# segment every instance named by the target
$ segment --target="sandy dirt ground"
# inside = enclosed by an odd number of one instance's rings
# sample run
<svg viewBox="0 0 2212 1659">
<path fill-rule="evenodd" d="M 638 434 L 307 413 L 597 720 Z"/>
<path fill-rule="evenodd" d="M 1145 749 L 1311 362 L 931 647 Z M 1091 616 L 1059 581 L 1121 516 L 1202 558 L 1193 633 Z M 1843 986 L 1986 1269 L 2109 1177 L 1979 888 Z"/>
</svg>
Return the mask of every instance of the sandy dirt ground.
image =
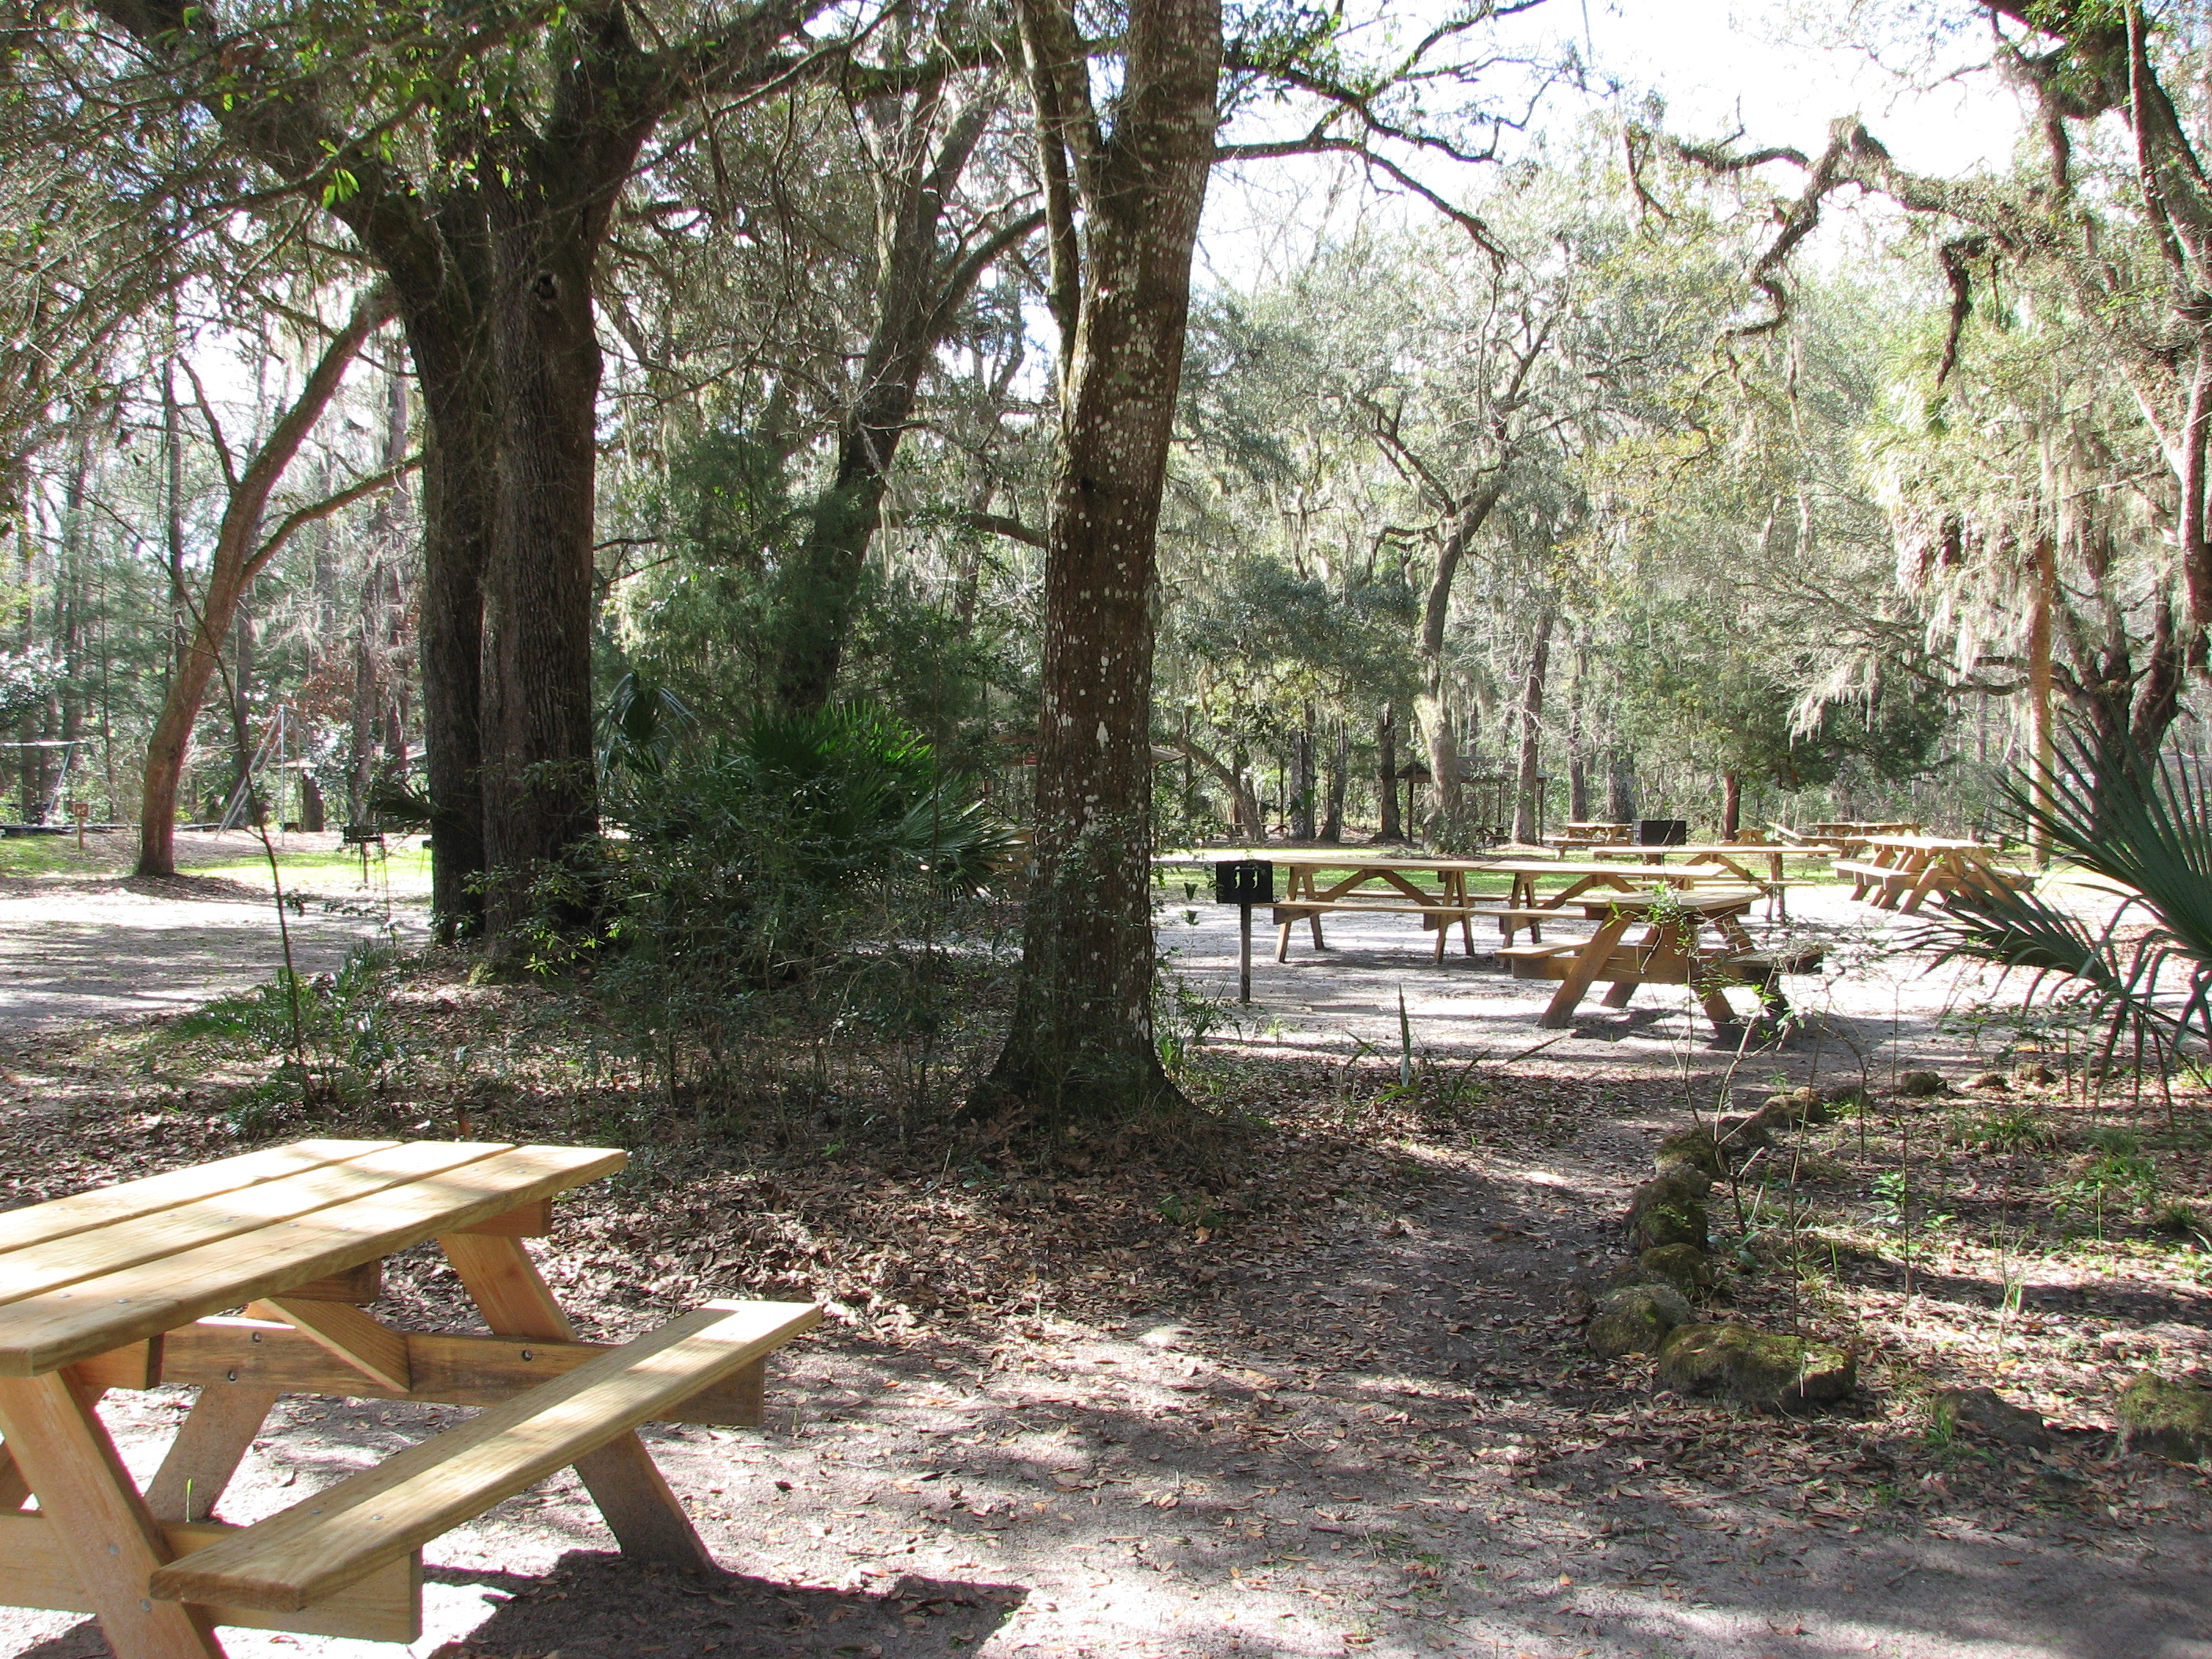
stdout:
<svg viewBox="0 0 2212 1659">
<path fill-rule="evenodd" d="M 128 1018 L 180 1010 L 272 977 L 286 960 L 267 876 L 251 866 L 260 848 L 250 835 L 180 836 L 180 866 L 219 865 L 227 873 L 150 881 L 87 872 L 0 878 L 0 1041 L 90 1020 Z M 294 962 L 301 973 L 329 972 L 363 940 L 419 941 L 424 935 L 422 899 L 404 880 L 396 887 L 379 873 L 365 886 L 353 867 L 288 875 L 287 888 L 299 902 L 285 912 Z M 121 860 L 116 848 L 95 848 L 87 864 L 112 868 Z"/>
<path fill-rule="evenodd" d="M 2113 1455 L 2106 1424 L 2059 1420 L 2054 1453 L 1996 1455 L 1966 1474 L 1918 1462 L 1870 1407 L 1749 1425 L 1726 1407 L 1654 1402 L 1646 1371 L 1593 1370 L 1561 1316 L 1561 1284 L 1578 1263 L 1618 1259 L 1620 1204 L 1680 1115 L 1665 1081 L 1705 1098 L 1763 1095 L 1770 1080 L 1975 1063 L 1943 1018 L 1989 988 L 1899 951 L 1899 927 L 1827 892 L 1796 896 L 1801 929 L 1827 941 L 1830 970 L 1789 987 L 1822 1021 L 1787 1048 L 1741 1059 L 1719 1047 L 1680 992 L 1646 991 L 1624 1012 L 1595 1007 L 1560 1038 L 1535 1026 L 1547 992 L 1454 953 L 1440 968 L 1410 919 L 1331 923 L 1325 953 L 1299 936 L 1280 967 L 1265 927 L 1254 1003 L 1219 1039 L 1240 1049 L 1397 1054 L 1401 989 L 1414 1048 L 1432 1064 L 1510 1055 L 1531 1074 L 1620 1079 L 1621 1101 L 1542 1152 L 1382 1150 L 1351 1165 L 1304 1251 L 1212 1273 L 1179 1305 L 1112 1322 L 1036 1320 L 1002 1342 L 871 1343 L 831 1328 L 775 1366 L 763 1429 L 651 1428 L 647 1435 L 731 1577 L 697 1584 L 624 1566 L 568 1474 L 429 1546 L 419 1656 L 851 1656 L 1483 1655 L 1484 1659 L 2212 1659 L 2212 1563 L 2202 1474 Z M 285 1401 L 218 1512 L 246 1522 L 385 1455 L 454 1413 L 363 1401 Z M 1233 996 L 1234 913 L 1170 902 L 1161 922 L 1183 972 Z M 95 1625 L 76 1615 L 0 1611 L 0 1654 L 9 1659 L 90 1659 L 106 1651 Z M 112 1396 L 102 1408 L 131 1468 L 149 1474 L 190 1395 L 170 1389 Z M 161 926 L 119 919 L 174 903 L 180 929 L 210 902 L 123 894 L 77 945 L 92 972 L 121 941 L 158 959 Z M 2154 1320 L 2202 1332 L 2204 1297 L 2148 1308 L 2100 1303 L 2093 1291 L 2051 1311 L 2092 1345 Z M 371 1659 L 390 1647 L 226 1630 L 233 1655 Z M 378 1311 L 400 1322 L 441 1315 L 408 1288 L 437 1282 L 426 1267 Z M 539 1249 L 556 1286 L 569 1281 L 580 1239 L 564 1228 Z"/>
</svg>

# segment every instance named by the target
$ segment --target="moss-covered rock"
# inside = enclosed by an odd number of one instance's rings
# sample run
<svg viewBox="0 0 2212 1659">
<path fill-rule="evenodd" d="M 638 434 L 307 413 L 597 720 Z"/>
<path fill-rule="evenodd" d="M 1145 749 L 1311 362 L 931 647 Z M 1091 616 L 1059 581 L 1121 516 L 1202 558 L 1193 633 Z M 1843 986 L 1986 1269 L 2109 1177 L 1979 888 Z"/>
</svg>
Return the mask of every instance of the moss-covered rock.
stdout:
<svg viewBox="0 0 2212 1659">
<path fill-rule="evenodd" d="M 1856 1360 L 1848 1352 L 1787 1335 L 1760 1332 L 1743 1324 L 1680 1325 L 1669 1334 L 1659 1352 L 1658 1377 L 1662 1386 L 1687 1394 L 1726 1395 L 1745 1404 L 1773 1408 L 1787 1408 L 1840 1399 L 1850 1394 L 1856 1383 Z"/>
<path fill-rule="evenodd" d="M 1857 1112 L 1865 1109 L 1871 1103 L 1871 1094 L 1863 1084 L 1854 1082 L 1832 1087 L 1825 1091 L 1826 1103 L 1838 1113 Z"/>
<path fill-rule="evenodd" d="M 2011 1071 L 2011 1082 L 2016 1086 L 2031 1087 L 2049 1085 L 2056 1080 L 2056 1074 L 2050 1066 L 2041 1061 L 2026 1061 L 2015 1065 Z"/>
<path fill-rule="evenodd" d="M 1638 1285 L 1609 1291 L 1598 1299 L 1586 1332 L 1586 1344 L 1593 1353 L 1604 1358 L 1656 1352 L 1668 1333 L 1694 1317 L 1687 1301 L 1673 1287 L 1662 1285 Z"/>
<path fill-rule="evenodd" d="M 1632 1198 L 1628 1220 L 1631 1240 L 1639 1251 L 1677 1244 L 1689 1244 L 1701 1250 L 1709 1248 L 1709 1224 L 1703 1189 L 1684 1174 L 1670 1170 L 1640 1186 Z"/>
<path fill-rule="evenodd" d="M 1723 1158 L 1741 1161 L 1755 1151 L 1771 1146 L 1773 1128 L 1789 1127 L 1785 1122 L 1778 1124 L 1762 1112 L 1755 1114 L 1729 1114 L 1720 1116 L 1717 1122 L 1716 1139 Z"/>
<path fill-rule="evenodd" d="M 1669 1284 L 1686 1297 L 1694 1297 L 1711 1291 L 1717 1281 L 1711 1258 L 1706 1252 L 1692 1244 L 1678 1243 L 1644 1250 L 1637 1265 L 1641 1272 Z"/>
<path fill-rule="evenodd" d="M 2038 1413 L 2015 1405 L 1987 1388 L 1945 1389 L 1936 1395 L 1930 1406 L 1939 1422 L 1946 1416 L 1954 1424 L 2009 1445 L 2045 1450 L 2052 1443 L 2045 1419 Z"/>
<path fill-rule="evenodd" d="M 2150 1451 L 2179 1462 L 2196 1462 L 2212 1455 L 2212 1389 L 2186 1380 L 2143 1371 L 2132 1379 L 2120 1395 L 2117 1407 L 2125 1449 Z"/>
<path fill-rule="evenodd" d="M 1724 1168 L 1719 1149 L 1711 1131 L 1700 1125 L 1669 1136 L 1661 1142 L 1655 1157 L 1655 1165 L 1662 1175 L 1673 1169 L 1693 1170 L 1711 1180 L 1723 1175 Z"/>
<path fill-rule="evenodd" d="M 1897 1093 L 1909 1098 L 1931 1098 L 1947 1093 L 1947 1085 L 1939 1073 L 1924 1070 L 1910 1070 L 1901 1073 L 1898 1079 Z"/>
</svg>

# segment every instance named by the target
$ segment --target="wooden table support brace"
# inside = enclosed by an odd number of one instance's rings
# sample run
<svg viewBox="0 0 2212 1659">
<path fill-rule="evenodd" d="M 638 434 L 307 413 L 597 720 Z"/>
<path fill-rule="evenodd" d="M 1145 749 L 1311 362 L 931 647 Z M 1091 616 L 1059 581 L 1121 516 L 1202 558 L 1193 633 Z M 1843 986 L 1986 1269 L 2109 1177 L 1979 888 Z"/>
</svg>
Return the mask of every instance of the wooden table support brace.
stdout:
<svg viewBox="0 0 2212 1659">
<path fill-rule="evenodd" d="M 403 1394 L 411 1388 L 406 1337 L 348 1304 L 278 1297 L 249 1305 L 248 1315 L 277 1319 L 295 1328 L 374 1382 Z"/>
<path fill-rule="evenodd" d="M 717 1565 L 635 1431 L 630 1431 L 579 1460 L 574 1467 L 626 1556 L 684 1571 L 713 1573 Z M 478 1234 L 455 1234 L 438 1241 L 495 1334 L 572 1340 L 574 1329 L 518 1238 Z"/>
<path fill-rule="evenodd" d="M 147 1596 L 149 1580 L 173 1554 L 163 1532 L 131 1482 L 102 1423 L 72 1382 L 59 1371 L 28 1377 L 0 1376 L 0 1427 L 39 1495 L 41 1513 L 56 1529 L 80 1585 L 92 1603 L 117 1659 L 223 1659 L 204 1610 Z"/>
<path fill-rule="evenodd" d="M 185 1418 L 145 1495 L 149 1513 L 164 1524 L 210 1520 L 215 1507 L 279 1396 L 273 1388 L 204 1388 Z"/>
</svg>

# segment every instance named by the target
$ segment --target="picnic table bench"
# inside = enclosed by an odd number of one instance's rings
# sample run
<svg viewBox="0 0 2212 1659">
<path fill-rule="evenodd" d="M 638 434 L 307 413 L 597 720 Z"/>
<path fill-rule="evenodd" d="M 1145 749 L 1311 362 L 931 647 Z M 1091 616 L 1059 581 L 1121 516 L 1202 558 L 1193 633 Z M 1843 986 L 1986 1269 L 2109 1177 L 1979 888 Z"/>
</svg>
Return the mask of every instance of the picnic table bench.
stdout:
<svg viewBox="0 0 2212 1659">
<path fill-rule="evenodd" d="M 1902 835 L 1867 837 L 1864 859 L 1838 859 L 1833 869 L 1854 883 L 1853 897 L 1900 914 L 1912 914 L 1931 893 L 1940 896 L 1966 889 L 1987 892 L 2015 890 L 2027 884 L 2028 878 L 1999 868 L 1992 862 L 1996 848 L 1969 840 Z"/>
<path fill-rule="evenodd" d="M 1600 923 L 1588 940 L 1510 945 L 1498 952 L 1516 978 L 1559 981 L 1560 985 L 1538 1023 L 1547 1029 L 1568 1026 L 1583 998 L 1600 981 L 1609 984 L 1605 1006 L 1625 1008 L 1641 984 L 1692 985 L 1717 1030 L 1727 1027 L 1737 1018 L 1724 993 L 1730 988 L 1749 988 L 1758 993 L 1763 1011 L 1787 1008 L 1776 981 L 1778 975 L 1818 971 L 1820 953 L 1808 951 L 1780 955 L 1761 951 L 1741 920 L 1759 896 L 1756 890 L 1730 892 L 1645 892 L 1583 897 L 1579 902 L 1585 916 Z M 1711 928 L 1718 943 L 1705 945 L 1700 935 Z M 1629 931 L 1641 926 L 1643 936 L 1631 941 Z"/>
<path fill-rule="evenodd" d="M 689 1570 L 714 1565 L 634 1430 L 648 1419 L 757 1424 L 765 1357 L 821 1320 L 814 1304 L 713 1301 L 620 1346 L 580 1342 L 521 1242 L 548 1231 L 552 1196 L 623 1167 L 623 1151 L 501 1144 L 307 1140 L 0 1213 L 0 1604 L 95 1613 L 118 1659 L 221 1659 L 213 1626 L 230 1625 L 406 1643 L 420 1635 L 421 1546 L 566 1466 L 574 1466 L 627 1556 Z M 484 1407 L 472 1419 L 242 1528 L 210 1515 L 281 1393 L 321 1394 Z M 384 1256 L 435 1239 L 484 1318 L 490 1334 L 402 1332 L 371 1316 Z M 94 1407 L 106 1390 L 196 1383 L 200 1392 L 154 1478 L 143 1492 L 126 1472 Z"/>
</svg>

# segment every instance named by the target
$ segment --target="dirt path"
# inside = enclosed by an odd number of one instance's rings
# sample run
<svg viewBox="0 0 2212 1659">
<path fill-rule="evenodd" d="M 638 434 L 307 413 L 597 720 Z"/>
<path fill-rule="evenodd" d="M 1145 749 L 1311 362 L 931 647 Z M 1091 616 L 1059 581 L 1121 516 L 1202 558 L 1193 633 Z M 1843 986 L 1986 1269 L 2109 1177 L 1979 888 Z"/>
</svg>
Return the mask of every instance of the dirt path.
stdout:
<svg viewBox="0 0 2212 1659">
<path fill-rule="evenodd" d="M 1788 1421 L 1655 1394 L 1648 1360 L 1594 1361 L 1565 1315 L 1563 1286 L 1577 1267 L 1623 1261 L 1622 1203 L 1686 1098 L 1756 1097 L 1778 1075 L 1966 1060 L 1942 1015 L 1972 994 L 1846 912 L 1833 939 L 1854 971 L 1791 986 L 1837 1032 L 1737 1069 L 1672 998 L 1590 1015 L 1566 1039 L 1515 1063 L 1494 1113 L 1425 1127 L 1390 1112 L 1401 984 L 1422 1060 L 1438 1067 L 1541 1043 L 1532 987 L 1455 961 L 1437 970 L 1412 929 L 1333 933 L 1330 955 L 1262 969 L 1262 1009 L 1227 1049 L 1261 1100 L 1280 1097 L 1279 1180 L 1293 1200 L 1174 1235 L 1137 1263 L 1086 1243 L 1077 1267 L 1006 1303 L 987 1319 L 838 1315 L 774 1370 L 765 1428 L 647 1431 L 730 1579 L 697 1585 L 623 1566 L 573 1477 L 565 1474 L 428 1547 L 421 1659 L 628 1659 L 630 1655 L 904 1659 L 1471 1654 L 1488 1659 L 2212 1659 L 2212 1513 L 2203 1473 L 2113 1453 L 2107 1407 L 2117 1379 L 2152 1352 L 2205 1359 L 2206 1288 L 2163 1280 L 2154 1295 L 2122 1274 L 2035 1289 L 2015 1343 L 2070 1366 L 2066 1389 L 2035 1396 L 2057 1440 L 2048 1455 L 1931 1443 L 1917 1390 L 1977 1370 L 1991 1289 L 1971 1263 L 1923 1276 L 1911 1343 L 1893 1301 L 1867 1304 L 1861 1394 L 1845 1408 Z M 580 1193 L 540 1255 L 589 1330 L 614 1336 L 707 1295 L 846 1294 L 854 1254 L 892 1257 L 912 1283 L 1037 1233 L 1080 1231 L 1092 1211 L 1131 1200 L 1106 1168 L 1005 1173 L 997 1224 L 948 1157 L 810 1173 L 868 1201 L 828 1215 L 794 1173 L 704 1147 L 665 1146 L 634 1189 Z M 249 1522 L 417 1438 L 456 1413 L 373 1401 L 286 1401 L 219 1510 Z M 64 1131 L 0 1102 L 0 1178 L 49 1191 L 65 1151 L 70 1180 L 217 1155 L 185 1113 L 143 1117 L 121 1099 Z M 173 1389 L 112 1395 L 101 1407 L 133 1470 L 149 1474 L 190 1398 Z M 3 1659 L 89 1659 L 106 1651 L 94 1625 L 73 1614 L 0 1611 Z M 467 1323 L 432 1255 L 397 1263 L 380 1315 L 423 1328 Z M 225 1631 L 238 1659 L 389 1659 L 389 1647 Z M 1219 982 L 1224 916 L 1185 924 L 1186 963 Z M 806 1242 L 765 1267 L 758 1239 Z M 1840 1125 L 1815 1150 L 1833 1162 L 1850 1152 Z"/>
<path fill-rule="evenodd" d="M 653 1429 L 655 1449 L 732 1579 L 698 1585 L 624 1568 L 568 1474 L 429 1547 L 422 1656 L 891 1656 L 1484 1655 L 1560 1659 L 1803 1659 L 1863 1653 L 1909 1659 L 2197 1659 L 2212 1651 L 2212 1575 L 2203 1475 L 2110 1455 L 2108 1437 L 2075 1428 L 2054 1455 L 1930 1461 L 1873 1404 L 1793 1424 L 1653 1397 L 1643 1364 L 1590 1362 L 1558 1316 L 1560 1282 L 1577 1261 L 1615 1253 L 1617 1204 L 1668 1119 L 1598 1114 L 1545 1154 L 1356 1157 L 1306 1251 L 1196 1271 L 1189 1297 L 1122 1319 L 1012 1318 L 993 1346 L 931 1338 L 894 1347 L 830 1330 L 777 1368 L 765 1430 Z M 454 1413 L 368 1401 L 288 1401 L 222 1506 L 227 1518 L 249 1522 L 395 1449 Z M 148 1474 L 187 1401 L 180 1389 L 112 1396 L 103 1407 L 134 1470 Z M 93 1625 L 68 1614 L 0 1613 L 0 1655 L 88 1659 L 106 1650 Z M 391 1649 L 232 1631 L 233 1654 L 363 1659 Z M 449 1291 L 420 1265 L 395 1274 L 392 1317 L 450 1321 Z M 556 1280 L 574 1284 L 580 1242 L 572 1231 L 548 1249 Z"/>
<path fill-rule="evenodd" d="M 273 976 L 284 961 L 275 908 L 269 896 L 228 880 L 185 876 L 165 882 L 76 877 L 0 880 L 0 1042 L 76 1024 L 176 1012 Z M 303 974 L 329 971 L 359 942 L 387 937 L 382 902 L 307 896 L 298 911 L 287 916 L 295 963 Z M 398 905 L 390 911 L 402 939 L 420 939 L 422 931 L 416 909 Z"/>
</svg>

